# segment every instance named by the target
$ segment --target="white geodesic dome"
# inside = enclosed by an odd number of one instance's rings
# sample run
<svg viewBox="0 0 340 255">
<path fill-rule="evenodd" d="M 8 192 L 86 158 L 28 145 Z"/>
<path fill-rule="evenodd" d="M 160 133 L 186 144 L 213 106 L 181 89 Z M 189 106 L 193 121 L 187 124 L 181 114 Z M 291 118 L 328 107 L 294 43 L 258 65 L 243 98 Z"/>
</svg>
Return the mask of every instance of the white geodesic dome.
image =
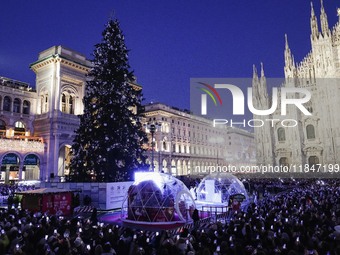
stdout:
<svg viewBox="0 0 340 255">
<path fill-rule="evenodd" d="M 127 196 L 123 203 L 122 211 L 126 215 L 122 215 L 125 219 L 133 221 L 154 222 L 167 222 L 184 221 L 186 222 L 191 221 L 191 217 L 192 213 L 195 208 L 195 203 L 188 188 L 178 179 L 168 174 L 153 172 L 147 172 L 138 178 L 130 187 L 127 193 Z"/>
<path fill-rule="evenodd" d="M 242 182 L 235 176 L 231 174 L 227 173 L 219 172 L 215 172 L 217 173 L 212 173 L 203 178 L 196 190 L 197 196 L 197 200 L 202 203 L 212 203 L 229 205 L 232 201 L 230 200 L 235 198 L 243 200 L 241 203 L 248 203 L 249 199 L 247 192 Z"/>
</svg>

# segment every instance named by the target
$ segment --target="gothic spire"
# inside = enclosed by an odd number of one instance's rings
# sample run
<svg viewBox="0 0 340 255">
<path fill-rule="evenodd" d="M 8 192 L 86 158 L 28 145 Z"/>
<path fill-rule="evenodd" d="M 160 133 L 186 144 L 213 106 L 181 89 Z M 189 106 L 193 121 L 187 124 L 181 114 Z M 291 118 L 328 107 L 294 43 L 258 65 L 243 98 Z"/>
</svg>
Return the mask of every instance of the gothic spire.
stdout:
<svg viewBox="0 0 340 255">
<path fill-rule="evenodd" d="M 291 69 L 293 65 L 293 61 L 291 51 L 289 47 L 287 34 L 285 34 L 285 49 L 284 53 L 285 61 L 285 67 L 289 69 Z"/>
<path fill-rule="evenodd" d="M 255 64 L 253 66 L 253 79 L 257 79 L 258 77 L 257 70 Z"/>
<path fill-rule="evenodd" d="M 328 36 L 330 35 L 330 31 L 329 29 L 327 15 L 324 8 L 323 4 L 323 0 L 321 0 L 321 14 L 320 16 L 321 28 L 323 36 Z"/>
<path fill-rule="evenodd" d="M 316 18 L 313 6 L 313 4 L 311 1 L 311 16 L 310 20 L 311 26 L 311 38 L 314 39 L 318 38 L 319 34 L 318 26 L 317 21 L 317 16 Z"/>
<path fill-rule="evenodd" d="M 264 69 L 262 61 L 261 64 L 261 74 L 260 81 L 259 94 L 265 97 L 267 96 L 267 86 L 266 79 L 264 73 Z"/>
<path fill-rule="evenodd" d="M 285 34 L 285 49 L 288 50 L 289 50 L 289 47 L 287 34 Z"/>
</svg>

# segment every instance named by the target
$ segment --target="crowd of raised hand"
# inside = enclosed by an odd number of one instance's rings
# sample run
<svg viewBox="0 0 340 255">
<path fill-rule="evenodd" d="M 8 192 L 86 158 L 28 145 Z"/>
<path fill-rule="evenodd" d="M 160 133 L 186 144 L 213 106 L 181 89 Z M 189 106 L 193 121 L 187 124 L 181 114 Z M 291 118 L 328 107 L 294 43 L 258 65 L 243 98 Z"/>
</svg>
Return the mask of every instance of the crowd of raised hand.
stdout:
<svg viewBox="0 0 340 255">
<path fill-rule="evenodd" d="M 57 217 L 15 209 L 3 209 L 0 213 L 0 254 L 46 254 L 50 255 L 89 254 L 120 254 L 124 255 L 145 254 L 176 255 L 187 254 L 256 255 L 288 254 L 319 255 L 340 255 L 340 230 L 336 226 L 340 225 L 340 179 L 322 181 L 310 180 L 301 181 L 294 189 L 274 195 L 266 195 L 249 206 L 246 212 L 236 212 L 231 219 L 225 222 L 207 222 L 180 229 L 176 231 L 150 231 L 136 230 L 117 225 L 101 223 L 94 222 L 90 219 Z M 272 185 L 272 180 L 262 180 L 252 183 L 255 187 L 259 182 L 265 191 L 267 185 Z"/>
</svg>

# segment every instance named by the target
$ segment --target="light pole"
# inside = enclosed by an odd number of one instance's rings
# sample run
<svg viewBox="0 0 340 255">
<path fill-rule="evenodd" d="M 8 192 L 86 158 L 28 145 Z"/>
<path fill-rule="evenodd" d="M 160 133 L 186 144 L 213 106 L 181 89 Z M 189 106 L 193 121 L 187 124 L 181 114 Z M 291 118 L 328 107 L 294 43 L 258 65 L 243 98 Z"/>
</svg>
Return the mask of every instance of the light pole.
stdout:
<svg viewBox="0 0 340 255">
<path fill-rule="evenodd" d="M 154 135 L 156 131 L 158 126 L 160 126 L 160 124 L 156 122 L 157 123 L 148 123 L 148 127 L 150 131 L 151 135 L 151 149 L 152 147 L 151 156 L 151 164 L 152 172 L 154 172 L 154 144 L 155 146 L 154 141 Z"/>
</svg>

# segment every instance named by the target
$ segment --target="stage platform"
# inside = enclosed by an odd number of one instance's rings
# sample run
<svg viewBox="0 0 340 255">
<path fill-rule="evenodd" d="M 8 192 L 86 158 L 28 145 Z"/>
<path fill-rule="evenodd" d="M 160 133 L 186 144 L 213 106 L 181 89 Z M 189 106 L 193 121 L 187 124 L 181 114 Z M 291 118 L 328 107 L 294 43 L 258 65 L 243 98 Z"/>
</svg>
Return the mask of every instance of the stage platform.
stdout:
<svg viewBox="0 0 340 255">
<path fill-rule="evenodd" d="M 167 230 L 171 230 L 176 229 L 185 225 L 187 222 L 180 221 L 164 222 L 154 222 L 134 221 L 125 219 L 121 220 L 121 212 L 119 211 L 117 212 L 108 212 L 98 216 L 99 221 L 104 223 L 116 225 L 138 229 L 153 231 Z"/>
</svg>

